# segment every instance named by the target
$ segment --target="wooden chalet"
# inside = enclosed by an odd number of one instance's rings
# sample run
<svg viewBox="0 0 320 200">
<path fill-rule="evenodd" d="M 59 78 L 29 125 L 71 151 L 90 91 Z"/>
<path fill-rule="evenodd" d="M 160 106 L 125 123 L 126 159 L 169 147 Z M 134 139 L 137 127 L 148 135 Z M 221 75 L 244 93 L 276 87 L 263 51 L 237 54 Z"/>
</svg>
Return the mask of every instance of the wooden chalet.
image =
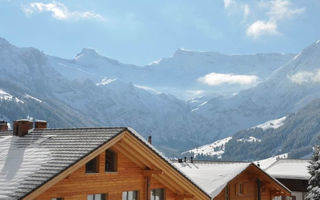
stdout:
<svg viewBox="0 0 320 200">
<path fill-rule="evenodd" d="M 162 200 L 181 200 L 185 199 L 202 200 L 210 200 L 209 195 L 174 166 L 161 154 L 132 129 L 123 127 L 115 128 L 86 128 L 64 129 L 48 129 L 45 122 L 39 121 L 34 124 L 27 120 L 19 120 L 14 123 L 13 131 L 5 131 L 0 134 L 0 199 L 49 200 Z"/>
<path fill-rule="evenodd" d="M 225 162 L 203 161 L 188 161 L 179 159 L 181 160 L 175 162 L 175 166 L 185 173 L 187 175 L 210 195 L 212 199 L 217 200 L 271 200 L 280 195 L 289 197 L 291 192 L 288 188 L 262 170 L 253 163 L 237 162 Z"/>
</svg>

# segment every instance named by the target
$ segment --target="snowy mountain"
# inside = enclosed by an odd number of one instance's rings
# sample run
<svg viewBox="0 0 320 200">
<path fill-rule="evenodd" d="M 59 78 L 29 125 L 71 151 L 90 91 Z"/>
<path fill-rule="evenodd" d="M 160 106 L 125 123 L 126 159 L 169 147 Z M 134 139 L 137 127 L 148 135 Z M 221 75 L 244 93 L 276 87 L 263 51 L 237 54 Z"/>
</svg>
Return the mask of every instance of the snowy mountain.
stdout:
<svg viewBox="0 0 320 200">
<path fill-rule="evenodd" d="M 320 97 L 320 85 L 318 80 L 320 67 L 320 42 L 316 42 L 302 51 L 299 55 L 295 57 L 287 64 L 274 71 L 268 79 L 255 87 L 242 91 L 238 94 L 231 97 L 218 97 L 210 99 L 207 103 L 196 110 L 194 112 L 210 120 L 210 124 L 208 127 L 214 127 L 203 132 L 209 132 L 213 139 L 219 139 L 231 135 L 239 130 L 248 128 L 272 119 L 280 118 L 303 107 L 314 99 Z"/>
<path fill-rule="evenodd" d="M 117 61 L 98 54 L 95 50 L 85 48 L 72 59 L 63 59 L 55 57 L 48 57 L 50 66 L 70 80 L 78 80 L 89 79 L 95 82 L 100 82 L 104 79 L 109 80 L 116 79 L 142 86 L 152 88 L 158 91 L 171 94 L 182 99 L 187 99 L 204 96 L 217 95 L 230 95 L 254 86 L 260 81 L 265 80 L 273 71 L 289 61 L 295 55 L 291 54 L 267 54 L 245 55 L 225 55 L 217 53 L 207 52 L 194 52 L 178 49 L 172 57 L 162 59 L 145 66 L 138 66 L 121 63 Z M 222 74 L 234 74 L 249 75 L 256 77 L 257 81 L 252 84 L 224 84 L 211 86 L 200 81 L 201 78 L 211 73 Z"/>
<path fill-rule="evenodd" d="M 187 151 L 196 157 L 221 159 L 226 160 L 258 160 L 282 154 L 293 158 L 308 158 L 311 154 L 313 145 L 320 142 L 320 99 L 316 99 L 298 111 L 285 117 L 269 121 L 251 128 L 245 129 L 238 132 L 232 136 L 215 142 L 211 144 L 206 145 Z M 223 140 L 223 145 L 215 146 L 215 144 L 220 144 Z"/>
<path fill-rule="evenodd" d="M 47 55 L 35 48 L 19 48 L 12 45 L 4 39 L 0 39 L 0 106 L 0 114 L 2 118 L 10 121 L 28 116 L 48 120 L 51 127 L 108 126 L 131 126 L 145 137 L 152 135 L 154 139 L 154 144 L 166 153 L 189 149 L 230 136 L 234 133 L 244 128 L 249 128 L 266 121 L 284 116 L 307 103 L 318 96 L 319 92 L 317 77 L 313 77 L 312 70 L 316 71 L 320 66 L 318 42 L 314 44 L 295 57 L 289 54 L 224 55 L 219 53 L 201 52 L 193 52 L 180 49 L 171 58 L 165 58 L 146 66 L 139 66 L 124 64 L 112 59 L 100 55 L 93 49 L 84 49 L 72 59 L 65 59 Z M 222 76 L 245 75 L 257 77 L 257 82 L 250 85 L 225 84 L 210 86 L 202 83 L 199 78 L 213 73 Z M 253 137 L 243 137 L 242 143 L 260 143 L 260 137 L 249 135 Z M 210 149 L 222 150 L 222 146 L 208 145 Z M 180 99 L 192 96 L 199 96 L 186 101 Z"/>
</svg>

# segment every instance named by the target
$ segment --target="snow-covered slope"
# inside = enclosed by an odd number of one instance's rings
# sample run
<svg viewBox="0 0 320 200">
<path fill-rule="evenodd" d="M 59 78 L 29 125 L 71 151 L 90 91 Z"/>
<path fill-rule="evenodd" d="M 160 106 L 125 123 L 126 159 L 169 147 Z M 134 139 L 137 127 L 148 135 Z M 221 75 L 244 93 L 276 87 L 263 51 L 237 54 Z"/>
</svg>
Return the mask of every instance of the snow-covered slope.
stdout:
<svg viewBox="0 0 320 200">
<path fill-rule="evenodd" d="M 281 127 L 286 118 L 286 116 L 282 117 L 278 119 L 271 120 L 266 122 L 253 127 L 251 128 L 260 128 L 264 130 L 269 129 L 276 129 Z"/>
<path fill-rule="evenodd" d="M 224 152 L 225 148 L 225 144 L 229 142 L 232 138 L 233 137 L 229 137 L 219 140 L 216 141 L 210 144 L 201 146 L 190 150 L 183 153 L 189 153 L 193 154 L 195 158 L 196 158 L 200 155 L 210 156 L 218 158 L 222 158 L 221 157 Z"/>
</svg>

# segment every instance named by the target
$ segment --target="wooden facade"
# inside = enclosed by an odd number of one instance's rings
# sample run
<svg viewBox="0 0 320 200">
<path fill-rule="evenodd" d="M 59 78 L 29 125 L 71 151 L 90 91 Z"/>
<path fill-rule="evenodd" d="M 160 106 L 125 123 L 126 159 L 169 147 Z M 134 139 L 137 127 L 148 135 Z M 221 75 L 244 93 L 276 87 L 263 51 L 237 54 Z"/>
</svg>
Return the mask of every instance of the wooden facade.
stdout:
<svg viewBox="0 0 320 200">
<path fill-rule="evenodd" d="M 209 196 L 185 177 L 162 158 L 152 149 L 131 133 L 126 131 L 111 140 L 111 141 L 102 146 L 49 181 L 29 194 L 23 199 L 51 200 L 54 198 L 63 198 L 63 200 L 86 200 L 89 194 L 106 194 L 108 200 L 122 200 L 122 192 L 131 191 L 138 191 L 138 200 L 150 200 L 150 191 L 153 189 L 164 189 L 165 200 L 181 200 L 185 199 L 210 200 Z M 105 172 L 105 153 L 108 148 L 117 153 L 117 168 L 116 172 Z M 99 160 L 98 173 L 86 173 L 85 167 L 87 162 L 96 157 Z"/>
<path fill-rule="evenodd" d="M 228 184 L 218 196 L 213 199 L 218 200 L 271 200 L 277 196 L 290 196 L 290 191 L 289 191 L 278 183 L 273 179 L 263 172 L 259 168 L 252 164 L 244 171 L 228 183 Z"/>
</svg>

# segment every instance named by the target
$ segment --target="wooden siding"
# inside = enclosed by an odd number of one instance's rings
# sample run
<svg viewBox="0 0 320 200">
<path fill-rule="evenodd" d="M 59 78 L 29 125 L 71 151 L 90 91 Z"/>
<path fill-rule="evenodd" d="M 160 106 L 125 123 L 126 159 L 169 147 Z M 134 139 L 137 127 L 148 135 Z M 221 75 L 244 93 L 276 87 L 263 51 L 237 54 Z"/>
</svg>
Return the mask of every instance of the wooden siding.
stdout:
<svg viewBox="0 0 320 200">
<path fill-rule="evenodd" d="M 120 152 L 117 152 L 118 156 L 118 168 L 117 172 L 105 172 L 105 151 L 99 155 L 99 173 L 91 174 L 85 174 L 85 164 L 66 178 L 56 184 L 37 198 L 37 200 L 50 200 L 55 197 L 62 197 L 66 200 L 86 200 L 88 194 L 93 194 L 108 193 L 108 200 L 120 200 L 122 196 L 122 192 L 125 191 L 135 190 L 139 191 L 140 200 L 146 199 L 146 178 L 143 174 L 143 169 L 138 166 L 124 155 Z M 166 200 L 173 200 L 176 198 L 176 194 L 172 192 L 169 188 L 151 177 L 151 182 L 150 189 L 161 188 L 165 189 Z"/>
</svg>

